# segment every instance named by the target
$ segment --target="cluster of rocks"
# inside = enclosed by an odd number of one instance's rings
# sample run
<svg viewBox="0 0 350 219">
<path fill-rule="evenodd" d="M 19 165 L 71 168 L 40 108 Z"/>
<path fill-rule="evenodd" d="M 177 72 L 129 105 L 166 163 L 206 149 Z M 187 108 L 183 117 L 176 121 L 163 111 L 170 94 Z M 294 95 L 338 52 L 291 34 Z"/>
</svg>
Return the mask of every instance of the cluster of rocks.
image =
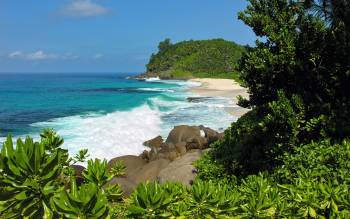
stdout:
<svg viewBox="0 0 350 219">
<path fill-rule="evenodd" d="M 150 181 L 150 182 L 155 181 L 162 183 L 170 181 L 179 182 L 185 185 L 191 185 L 196 175 L 196 172 L 193 163 L 201 157 L 211 143 L 223 137 L 223 135 L 209 128 L 202 126 L 192 126 L 183 125 L 179 126 L 176 126 L 169 134 L 165 142 L 161 136 L 156 137 L 148 141 L 144 142 L 144 145 L 150 148 L 150 150 L 145 151 L 139 156 L 125 156 L 112 159 L 109 163 L 110 167 L 112 167 L 116 161 L 121 161 L 125 164 L 127 171 L 126 176 L 113 178 L 110 183 L 114 184 L 118 183 L 122 188 L 125 194 L 128 195 L 132 192 L 139 183 Z"/>
<path fill-rule="evenodd" d="M 223 134 L 203 126 L 192 126 L 183 125 L 179 126 L 176 126 L 169 134 L 165 142 L 161 136 L 156 137 L 148 141 L 144 142 L 144 145 L 150 148 L 150 150 L 146 150 L 139 156 L 129 155 L 115 158 L 109 161 L 109 168 L 112 168 L 115 163 L 119 161 L 122 161 L 126 167 L 126 176 L 113 178 L 109 183 L 112 184 L 119 184 L 124 192 L 125 195 L 129 195 L 136 187 L 139 183 L 156 181 L 160 183 L 169 182 L 167 181 L 179 182 L 185 185 L 191 185 L 196 175 L 196 171 L 193 165 L 194 162 L 199 159 L 208 148 L 211 143 L 223 137 Z"/>
<path fill-rule="evenodd" d="M 202 150 L 207 148 L 213 142 L 217 140 L 221 137 L 221 134 L 209 128 L 202 126 L 192 126 L 182 125 L 180 126 L 176 126 L 169 134 L 165 142 L 161 136 L 155 138 L 148 141 L 144 142 L 144 145 L 149 147 L 152 150 L 148 151 L 144 151 L 141 155 L 142 158 L 148 161 L 151 161 L 159 159 L 167 159 L 173 161 L 177 158 L 184 155 L 191 150 L 198 149 Z"/>
<path fill-rule="evenodd" d="M 158 72 L 147 72 L 137 75 L 131 78 L 134 79 L 139 80 L 143 80 L 151 78 L 156 78 L 156 77 L 161 79 L 163 80 L 178 79 L 182 79 L 180 78 L 174 78 L 170 70 L 166 70 L 168 71 Z"/>
</svg>

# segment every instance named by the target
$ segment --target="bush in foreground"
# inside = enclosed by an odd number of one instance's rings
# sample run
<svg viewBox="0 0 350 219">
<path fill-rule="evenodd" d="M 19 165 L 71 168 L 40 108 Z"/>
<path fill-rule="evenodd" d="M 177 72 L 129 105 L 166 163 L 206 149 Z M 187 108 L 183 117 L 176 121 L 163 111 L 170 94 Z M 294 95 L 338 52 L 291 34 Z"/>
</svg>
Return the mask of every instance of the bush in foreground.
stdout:
<svg viewBox="0 0 350 219">
<path fill-rule="evenodd" d="M 82 185 L 77 185 L 74 175 L 68 170 L 70 163 L 76 162 L 68 157 L 67 152 L 59 147 L 64 141 L 52 131 L 49 135 L 50 141 L 45 137 L 39 142 L 34 142 L 29 136 L 24 142 L 18 140 L 15 149 L 10 138 L 6 141 L 0 154 L 1 158 L 0 216 L 4 218 L 230 218 L 234 217 L 243 218 L 346 218 L 350 213 L 350 168 L 350 140 L 345 140 L 337 145 L 328 140 L 312 143 L 293 148 L 293 152 L 282 155 L 283 163 L 272 171 L 238 178 L 223 177 L 220 181 L 221 166 L 215 167 L 215 163 L 205 161 L 211 157 L 207 155 L 197 164 L 200 172 L 192 187 L 186 187 L 176 183 L 169 183 L 162 185 L 155 183 L 146 183 L 139 185 L 129 198 L 123 197 L 119 186 L 105 186 L 112 176 L 117 176 L 126 171 L 119 165 L 108 172 L 106 161 L 90 160 L 87 169 L 83 172 L 84 180 Z M 212 165 L 203 175 L 201 171 L 208 167 L 208 162 Z M 51 142 L 62 142 L 55 145 Z M 205 181 L 199 178 L 203 177 Z"/>
<path fill-rule="evenodd" d="M 27 137 L 24 142 L 18 138 L 15 147 L 10 136 L 8 137 L 2 148 L 0 155 L 0 217 L 6 218 L 99 218 L 108 215 L 109 208 L 107 204 L 107 199 L 111 203 L 120 200 L 121 195 L 117 185 L 113 187 L 103 187 L 112 177 L 119 174 L 116 169 L 123 171 L 122 167 L 113 168 L 113 173 L 107 169 L 106 161 L 94 160 L 88 161 L 88 167 L 83 173 L 84 183 L 78 187 L 74 176 L 74 171 L 70 166 L 78 161 L 84 161 L 88 152 L 85 150 L 81 151 L 75 158 L 77 159 L 69 158 L 68 151 L 61 148 L 63 141 L 53 130 L 45 130 L 41 135 L 41 140 L 35 143 L 32 138 Z M 67 188 L 70 183 L 70 189 Z"/>
</svg>

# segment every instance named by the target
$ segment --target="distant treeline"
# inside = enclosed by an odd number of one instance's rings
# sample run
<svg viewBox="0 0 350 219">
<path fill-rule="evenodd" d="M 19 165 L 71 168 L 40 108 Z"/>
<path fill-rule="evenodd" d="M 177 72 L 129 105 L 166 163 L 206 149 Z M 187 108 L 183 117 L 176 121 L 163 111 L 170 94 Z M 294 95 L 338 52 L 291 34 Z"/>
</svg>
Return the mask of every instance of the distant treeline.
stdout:
<svg viewBox="0 0 350 219">
<path fill-rule="evenodd" d="M 170 39 L 165 39 L 164 41 L 160 42 L 157 53 L 152 55 L 149 62 L 146 67 L 148 72 L 158 74 L 164 77 L 186 78 L 193 77 L 210 77 L 233 78 L 237 72 L 238 62 L 246 48 L 233 42 L 232 42 L 221 39 L 205 40 L 196 40 L 184 41 L 174 44 L 172 44 Z"/>
</svg>

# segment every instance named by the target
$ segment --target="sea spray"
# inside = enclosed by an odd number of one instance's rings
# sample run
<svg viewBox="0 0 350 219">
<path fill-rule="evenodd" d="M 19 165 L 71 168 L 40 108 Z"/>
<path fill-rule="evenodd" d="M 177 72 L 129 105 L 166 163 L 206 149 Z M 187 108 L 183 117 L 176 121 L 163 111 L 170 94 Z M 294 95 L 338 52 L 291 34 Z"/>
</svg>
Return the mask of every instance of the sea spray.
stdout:
<svg viewBox="0 0 350 219">
<path fill-rule="evenodd" d="M 46 122 L 35 123 L 33 126 L 40 127 L 53 127 L 65 140 L 64 148 L 65 146 L 71 153 L 75 153 L 82 148 L 88 148 L 90 153 L 90 158 L 103 158 L 110 159 L 117 156 L 139 154 L 146 149 L 143 145 L 144 141 L 158 135 L 161 131 L 161 122 L 160 114 L 157 110 L 151 109 L 147 104 L 129 111 L 109 113 L 105 115 L 74 116 L 59 118 Z"/>
</svg>

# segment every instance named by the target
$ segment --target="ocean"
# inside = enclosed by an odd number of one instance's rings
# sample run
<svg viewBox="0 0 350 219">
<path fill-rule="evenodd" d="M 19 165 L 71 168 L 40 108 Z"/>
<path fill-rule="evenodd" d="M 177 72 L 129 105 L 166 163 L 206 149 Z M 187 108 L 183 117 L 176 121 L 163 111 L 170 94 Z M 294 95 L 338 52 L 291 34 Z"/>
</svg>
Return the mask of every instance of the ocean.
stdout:
<svg viewBox="0 0 350 219">
<path fill-rule="evenodd" d="M 9 133 L 16 138 L 29 135 L 37 139 L 41 130 L 45 128 L 53 128 L 64 138 L 65 142 L 63 147 L 68 149 L 72 156 L 84 147 L 89 150 L 90 158 L 104 158 L 109 159 L 124 155 L 137 155 L 147 148 L 141 144 L 145 141 L 160 135 L 166 138 L 170 130 L 177 125 L 202 125 L 210 127 L 221 132 L 237 119 L 225 111 L 225 107 L 234 105 L 230 100 L 223 98 L 207 98 L 200 101 L 189 102 L 187 97 L 197 97 L 189 89 L 194 86 L 199 86 L 199 83 L 184 81 L 164 81 L 156 78 L 143 81 L 127 79 L 134 74 L 118 73 L 34 73 L 0 73 L 0 147 Z"/>
</svg>

